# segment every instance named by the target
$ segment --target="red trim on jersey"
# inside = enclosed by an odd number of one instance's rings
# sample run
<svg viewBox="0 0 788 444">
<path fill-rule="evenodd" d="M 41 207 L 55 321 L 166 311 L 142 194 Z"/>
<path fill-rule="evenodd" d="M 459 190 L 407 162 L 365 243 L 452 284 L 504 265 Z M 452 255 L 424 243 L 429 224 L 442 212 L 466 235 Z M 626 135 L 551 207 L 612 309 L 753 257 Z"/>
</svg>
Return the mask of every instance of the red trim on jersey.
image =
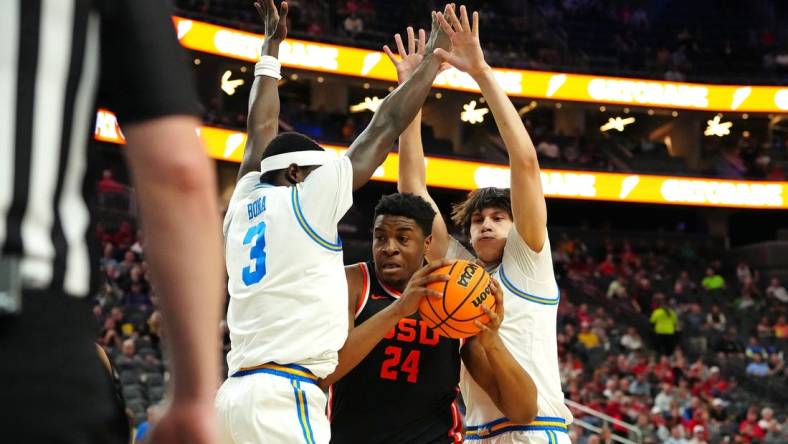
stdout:
<svg viewBox="0 0 788 444">
<path fill-rule="evenodd" d="M 365 306 L 368 299 L 371 286 L 370 285 L 370 274 L 365 263 L 358 263 L 360 269 L 362 273 L 362 290 L 356 305 L 355 317 L 356 319 Z"/>
<path fill-rule="evenodd" d="M 333 417 L 332 407 L 333 401 L 333 383 L 330 387 L 329 385 L 328 394 L 328 399 L 326 409 L 326 415 L 330 423 L 332 421 Z"/>
<path fill-rule="evenodd" d="M 450 408 L 452 416 L 453 424 L 451 429 L 449 430 L 448 435 L 453 441 L 451 441 L 455 444 L 463 443 L 462 428 L 463 430 L 462 423 L 455 399 L 452 403 Z"/>
<path fill-rule="evenodd" d="M 381 280 L 376 276 L 376 278 L 380 284 L 383 289 L 391 296 L 398 300 L 401 295 L 401 292 L 400 292 L 393 288 L 387 285 Z"/>
</svg>

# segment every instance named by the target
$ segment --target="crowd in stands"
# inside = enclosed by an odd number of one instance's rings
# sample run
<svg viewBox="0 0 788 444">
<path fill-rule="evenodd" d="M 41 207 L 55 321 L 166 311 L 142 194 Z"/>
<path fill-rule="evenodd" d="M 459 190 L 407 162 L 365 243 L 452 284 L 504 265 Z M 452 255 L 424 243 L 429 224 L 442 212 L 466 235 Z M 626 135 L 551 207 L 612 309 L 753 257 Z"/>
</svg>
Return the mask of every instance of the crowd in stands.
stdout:
<svg viewBox="0 0 788 444">
<path fill-rule="evenodd" d="M 521 0 L 479 1 L 471 0 L 466 3 L 479 12 L 485 28 L 497 31 L 485 35 L 484 45 L 488 60 L 497 66 L 549 70 L 560 70 L 643 76 L 676 81 L 707 81 L 770 82 L 784 80 L 788 72 L 788 51 L 781 26 L 786 10 L 779 1 L 765 0 L 753 3 L 704 0 L 688 3 L 675 0 L 626 2 L 614 0 Z M 424 1 L 394 2 L 387 0 L 293 0 L 289 2 L 292 35 L 378 49 L 394 35 L 410 25 L 428 28 L 429 11 L 442 8 L 446 1 Z M 178 7 L 186 14 L 258 31 L 259 19 L 247 0 L 177 0 Z"/>
<path fill-rule="evenodd" d="M 656 242 L 651 246 L 606 240 L 590 248 L 582 238 L 563 235 L 552 251 L 564 298 L 559 308 L 559 351 L 563 386 L 568 398 L 636 426 L 645 442 L 663 443 L 788 443 L 788 422 L 785 407 L 788 396 L 788 375 L 785 369 L 785 354 L 788 350 L 788 295 L 778 278 L 766 278 L 743 262 L 728 270 L 717 258 L 719 253 L 685 242 Z M 612 425 L 600 438 L 582 435 L 576 428 L 573 443 L 604 442 L 604 435 L 613 432 L 635 439 L 637 432 Z M 598 419 L 575 412 L 576 418 L 602 427 Z"/>
<path fill-rule="evenodd" d="M 613 433 L 633 439 L 642 434 L 643 442 L 683 444 L 727 442 L 772 444 L 788 442 L 788 373 L 785 368 L 785 354 L 788 349 L 788 292 L 778 277 L 766 276 L 742 262 L 726 266 L 721 262 L 722 252 L 702 241 L 676 237 L 646 239 L 610 238 L 552 230 L 554 263 L 561 294 L 558 323 L 558 342 L 562 382 L 567 398 L 635 426 L 636 432 L 574 410 L 577 419 L 603 429 L 595 435 L 573 425 L 572 441 L 579 444 L 608 442 Z M 160 348 L 161 316 L 144 259 L 144 239 L 128 220 L 111 225 L 98 224 L 96 235 L 103 251 L 100 262 L 103 283 L 95 298 L 94 312 L 99 328 L 98 341 L 109 353 L 119 373 L 129 411 L 142 436 L 155 407 L 164 395 L 167 361 Z"/>
</svg>

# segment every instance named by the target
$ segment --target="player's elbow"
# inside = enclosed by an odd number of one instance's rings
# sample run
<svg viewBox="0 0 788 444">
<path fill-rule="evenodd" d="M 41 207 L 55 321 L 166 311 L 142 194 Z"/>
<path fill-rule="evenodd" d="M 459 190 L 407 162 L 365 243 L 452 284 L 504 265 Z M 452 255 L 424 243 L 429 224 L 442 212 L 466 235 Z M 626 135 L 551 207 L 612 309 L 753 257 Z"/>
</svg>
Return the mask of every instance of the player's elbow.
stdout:
<svg viewBox="0 0 788 444">
<path fill-rule="evenodd" d="M 519 154 L 513 155 L 510 150 L 510 165 L 511 169 L 526 173 L 531 172 L 537 172 L 539 169 L 538 159 L 534 150 L 527 150 L 523 149 L 516 152 Z"/>
<path fill-rule="evenodd" d="M 177 192 L 182 195 L 195 195 L 202 194 L 211 190 L 214 185 L 214 179 L 213 174 L 209 160 L 200 152 L 195 151 L 172 156 L 162 161 L 158 166 L 154 167 L 157 171 L 155 176 L 159 186 L 165 187 Z"/>
<path fill-rule="evenodd" d="M 537 415 L 537 407 L 535 397 L 535 395 L 533 400 L 523 400 L 511 408 L 509 412 L 505 412 L 506 416 L 512 421 L 519 424 L 528 424 L 534 421 Z"/>
</svg>

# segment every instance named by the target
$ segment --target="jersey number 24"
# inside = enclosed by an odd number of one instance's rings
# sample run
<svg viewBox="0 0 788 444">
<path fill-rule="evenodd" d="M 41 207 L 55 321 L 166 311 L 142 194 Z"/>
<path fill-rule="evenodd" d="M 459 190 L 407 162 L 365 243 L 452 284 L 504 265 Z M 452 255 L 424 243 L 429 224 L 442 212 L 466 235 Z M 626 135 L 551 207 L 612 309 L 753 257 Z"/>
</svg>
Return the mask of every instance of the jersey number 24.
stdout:
<svg viewBox="0 0 788 444">
<path fill-rule="evenodd" d="M 243 242 L 244 246 L 252 244 L 250 251 L 250 258 L 253 262 L 253 266 L 247 266 L 243 268 L 242 273 L 243 282 L 247 286 L 259 283 L 266 274 L 265 232 L 266 226 L 265 222 L 261 221 L 260 223 L 249 228 L 245 235 Z"/>
</svg>

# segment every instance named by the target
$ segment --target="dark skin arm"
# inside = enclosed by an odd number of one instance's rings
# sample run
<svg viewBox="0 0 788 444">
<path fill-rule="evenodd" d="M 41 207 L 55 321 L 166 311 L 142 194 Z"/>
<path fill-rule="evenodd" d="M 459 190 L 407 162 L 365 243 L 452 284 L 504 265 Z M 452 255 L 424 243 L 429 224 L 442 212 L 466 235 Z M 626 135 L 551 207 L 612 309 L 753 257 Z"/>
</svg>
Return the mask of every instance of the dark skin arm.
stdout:
<svg viewBox="0 0 788 444">
<path fill-rule="evenodd" d="M 270 141 L 278 134 L 280 106 L 278 90 L 278 79 L 266 76 L 255 76 L 251 89 L 247 123 L 247 140 L 237 180 L 250 172 L 259 171 L 261 158 Z M 288 9 L 287 1 L 282 2 L 278 11 L 273 0 L 256 0 L 255 6 L 265 26 L 265 38 L 261 53 L 263 55 L 278 57 L 280 44 L 286 38 L 287 32 L 286 20 Z"/>
<path fill-rule="evenodd" d="M 410 78 L 386 97 L 368 126 L 352 144 L 346 155 L 350 158 L 353 169 L 353 190 L 358 189 L 366 183 L 380 164 L 384 161 L 391 147 L 396 139 L 412 121 L 422 106 L 429 92 L 442 63 L 433 53 L 439 48 L 447 49 L 450 43 L 446 34 L 439 25 L 437 14 L 432 12 L 432 29 L 423 60 Z M 447 6 L 447 10 L 452 8 L 451 4 Z"/>
<path fill-rule="evenodd" d="M 482 305 L 482 309 L 491 320 L 486 324 L 475 321 L 481 332 L 467 341 L 461 351 L 462 360 L 472 377 L 489 396 L 499 410 L 516 423 L 525 424 L 532 422 L 537 414 L 537 389 L 530 375 L 522 368 L 509 351 L 497 333 L 504 316 L 503 293 L 497 281 L 492 278 L 491 285 L 496 303 L 495 312 Z"/>
<path fill-rule="evenodd" d="M 363 290 L 363 278 L 361 270 L 357 265 L 349 266 L 345 268 L 348 285 L 348 313 L 350 329 L 346 342 L 339 351 L 339 362 L 334 372 L 326 377 L 318 381 L 320 388 L 325 389 L 343 377 L 359 364 L 398 322 L 402 318 L 415 313 L 423 297 L 441 297 L 441 294 L 425 287 L 430 283 L 449 280 L 448 275 L 430 275 L 431 272 L 452 262 L 447 260 L 441 260 L 433 262 L 414 273 L 404 292 L 399 299 L 358 326 L 354 326 L 355 313 L 357 302 Z"/>
</svg>

